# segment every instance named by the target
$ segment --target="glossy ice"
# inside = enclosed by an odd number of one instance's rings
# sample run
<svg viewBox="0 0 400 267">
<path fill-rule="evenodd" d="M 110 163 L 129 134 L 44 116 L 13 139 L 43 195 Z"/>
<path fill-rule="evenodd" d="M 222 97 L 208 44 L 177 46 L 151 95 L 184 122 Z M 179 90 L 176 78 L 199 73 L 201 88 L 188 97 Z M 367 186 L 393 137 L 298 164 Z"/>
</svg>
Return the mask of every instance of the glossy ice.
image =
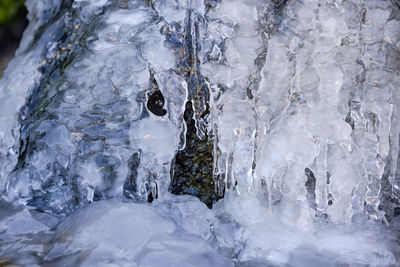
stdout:
<svg viewBox="0 0 400 267">
<path fill-rule="evenodd" d="M 1 115 L 0 168 L 4 215 L 1 221 L 1 257 L 18 264 L 99 264 L 159 266 L 165 263 L 184 266 L 275 265 L 316 266 L 342 264 L 388 265 L 397 263 L 396 236 L 399 205 L 399 166 L 400 11 L 395 1 L 322 0 L 262 1 L 255 0 L 209 1 L 91 1 L 87 0 L 63 1 L 28 1 L 30 23 L 17 54 L 0 82 Z M 183 117 L 187 100 L 192 102 L 197 133 L 202 140 L 207 136 L 214 141 L 214 178 L 217 190 L 226 195 L 210 211 L 197 198 L 169 195 L 168 190 L 174 157 L 184 147 L 186 126 Z M 29 226 L 19 227 L 25 220 Z"/>
</svg>

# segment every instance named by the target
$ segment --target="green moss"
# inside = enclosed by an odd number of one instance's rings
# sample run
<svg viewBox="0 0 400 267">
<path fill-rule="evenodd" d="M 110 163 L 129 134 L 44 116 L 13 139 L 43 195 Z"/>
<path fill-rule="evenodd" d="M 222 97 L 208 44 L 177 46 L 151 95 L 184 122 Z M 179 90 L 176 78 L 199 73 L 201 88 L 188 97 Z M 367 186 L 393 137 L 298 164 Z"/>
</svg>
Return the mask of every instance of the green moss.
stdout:
<svg viewBox="0 0 400 267">
<path fill-rule="evenodd" d="M 25 0 L 0 0 L 0 25 L 8 23 L 8 22 L 17 17 L 25 14 L 25 10 L 24 5 Z"/>
</svg>

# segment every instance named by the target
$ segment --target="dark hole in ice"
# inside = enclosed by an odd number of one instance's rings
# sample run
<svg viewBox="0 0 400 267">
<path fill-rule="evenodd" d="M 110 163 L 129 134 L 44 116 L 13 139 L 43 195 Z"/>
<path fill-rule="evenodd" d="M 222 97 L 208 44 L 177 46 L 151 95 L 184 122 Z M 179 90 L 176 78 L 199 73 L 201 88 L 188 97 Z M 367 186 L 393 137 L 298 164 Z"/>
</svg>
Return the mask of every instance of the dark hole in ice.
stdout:
<svg viewBox="0 0 400 267">
<path fill-rule="evenodd" d="M 130 199 L 134 199 L 135 195 L 136 188 L 136 184 L 135 180 L 138 174 L 138 173 L 137 169 L 140 163 L 140 152 L 134 152 L 128 161 L 128 166 L 129 170 L 123 186 L 123 194 L 126 198 Z"/>
<path fill-rule="evenodd" d="M 148 196 L 147 202 L 148 201 L 150 203 L 154 200 L 153 197 L 154 196 L 150 193 Z"/>
<path fill-rule="evenodd" d="M 307 189 L 307 191 L 311 192 L 315 192 L 316 183 L 316 179 L 313 172 L 308 168 L 305 168 L 305 173 L 307 177 L 307 181 L 306 181 L 305 185 Z"/>
<path fill-rule="evenodd" d="M 162 116 L 166 115 L 167 112 L 163 107 L 165 103 L 165 100 L 160 90 L 158 90 L 149 94 L 149 97 L 147 103 L 147 109 L 154 114 L 158 116 Z"/>
<path fill-rule="evenodd" d="M 328 193 L 328 197 L 327 195 L 328 199 L 328 205 L 333 205 L 333 197 L 331 193 Z"/>
<path fill-rule="evenodd" d="M 156 183 L 156 187 L 155 192 L 153 192 L 149 189 L 151 188 L 149 187 L 146 189 L 151 193 L 149 193 L 147 201 L 150 203 L 154 201 L 153 200 L 158 198 L 158 187 Z"/>
<path fill-rule="evenodd" d="M 396 207 L 394 210 L 394 217 L 396 217 L 400 215 L 400 207 Z"/>
<path fill-rule="evenodd" d="M 310 207 L 316 209 L 317 206 L 316 201 L 316 196 L 315 192 L 316 184 L 316 179 L 314 174 L 311 169 L 307 168 L 304 169 L 306 170 L 304 170 L 307 177 L 307 181 L 306 181 L 305 185 L 307 192 L 307 196 L 309 204 Z"/>
</svg>

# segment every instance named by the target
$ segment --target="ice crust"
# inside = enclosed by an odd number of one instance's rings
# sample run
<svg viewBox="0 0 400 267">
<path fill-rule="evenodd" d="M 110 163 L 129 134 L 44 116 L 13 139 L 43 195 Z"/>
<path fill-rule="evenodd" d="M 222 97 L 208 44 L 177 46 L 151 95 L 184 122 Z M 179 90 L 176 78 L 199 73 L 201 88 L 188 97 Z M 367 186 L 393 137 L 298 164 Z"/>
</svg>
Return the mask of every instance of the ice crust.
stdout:
<svg viewBox="0 0 400 267">
<path fill-rule="evenodd" d="M 192 197 L 176 197 L 171 201 L 167 201 L 152 206 L 133 203 L 122 203 L 118 201 L 100 201 L 75 213 L 58 226 L 54 239 L 55 244 L 47 247 L 45 260 L 53 264 L 74 265 L 89 266 L 107 264 L 115 266 L 233 266 L 232 260 L 226 256 L 218 253 L 218 248 L 212 246 L 210 242 L 211 235 L 209 230 L 212 218 L 211 211 L 202 203 Z M 64 260 L 61 256 L 72 255 Z M 172 204 L 174 209 L 169 209 Z M 102 235 L 98 234 L 100 229 Z"/>
<path fill-rule="evenodd" d="M 400 9 L 396 1 L 320 0 L 263 1 L 259 0 L 214 0 L 90 1 L 27 0 L 30 22 L 14 59 L 10 63 L 0 84 L 0 186 L 2 193 L 0 228 L 0 262 L 37 266 L 43 264 L 73 266 L 109 265 L 114 266 L 319 266 L 356 265 L 387 266 L 399 264 L 398 236 L 400 195 L 400 122 Z M 225 192 L 225 197 L 209 209 L 195 197 L 171 195 L 168 191 L 171 167 L 175 154 L 184 147 L 186 126 L 183 117 L 187 100 L 192 102 L 198 136 L 203 139 L 205 135 L 214 140 L 214 177 L 217 191 Z M 162 94 L 164 114 L 155 112 L 148 103 L 154 93 Z"/>
</svg>

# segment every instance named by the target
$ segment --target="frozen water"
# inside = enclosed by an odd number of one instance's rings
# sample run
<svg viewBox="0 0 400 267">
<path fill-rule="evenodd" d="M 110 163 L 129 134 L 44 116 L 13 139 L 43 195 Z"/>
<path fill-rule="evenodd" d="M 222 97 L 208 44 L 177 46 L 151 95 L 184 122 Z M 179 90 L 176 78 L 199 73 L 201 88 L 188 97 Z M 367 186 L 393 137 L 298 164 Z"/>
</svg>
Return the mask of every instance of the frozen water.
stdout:
<svg viewBox="0 0 400 267">
<path fill-rule="evenodd" d="M 27 2 L 30 22 L 16 55 L 0 81 L 0 185 L 2 192 L 0 224 L 0 264 L 88 266 L 99 265 L 134 266 L 323 266 L 352 265 L 393 266 L 399 264 L 398 237 L 400 201 L 400 122 L 400 9 L 397 1 L 287 0 L 278 1 L 240 0 L 143 1 L 107 0 L 98 1 L 80 0 L 69 1 L 40 0 Z M 213 181 L 217 191 L 226 195 L 210 209 L 193 196 L 173 196 L 168 192 L 175 155 L 185 147 L 187 126 L 183 116 L 189 100 L 193 109 L 196 131 L 200 141 L 206 138 L 213 141 Z"/>
<path fill-rule="evenodd" d="M 61 74 L 57 69 L 49 71 L 50 80 L 42 80 L 39 86 L 29 100 L 25 115 L 26 119 L 22 118 L 21 127 L 24 131 L 21 141 L 19 165 L 10 175 L 8 189 L 9 197 L 30 198 L 29 203 L 46 211 L 61 213 L 69 213 L 77 206 L 84 205 L 96 198 L 106 198 L 121 194 L 121 185 L 129 184 L 128 193 L 138 199 L 147 199 L 148 191 L 156 197 L 158 188 L 169 188 L 169 165 L 177 149 L 183 129 L 182 116 L 187 93 L 185 80 L 171 70 L 175 65 L 175 59 L 172 52 L 163 45 L 164 37 L 159 29 L 163 25 L 162 21 L 157 22 L 157 13 L 144 3 L 131 3 L 128 8 L 116 7 L 110 9 L 102 15 L 103 22 L 91 33 L 76 33 L 75 39 L 63 43 L 52 41 L 51 46 L 63 51 L 71 51 L 71 55 L 66 55 L 66 59 L 56 51 L 55 64 L 66 64 Z M 73 4 L 73 10 L 69 10 L 58 20 L 77 31 L 85 26 L 85 18 L 91 14 L 91 20 L 95 21 L 99 14 L 95 11 L 104 6 L 99 3 L 93 4 L 80 1 Z M 145 106 L 148 95 L 154 91 L 161 91 L 164 96 L 168 113 L 164 116 L 153 115 Z M 129 175 L 128 166 L 129 158 L 135 153 L 141 154 L 135 177 Z M 35 180 L 41 181 L 41 188 L 30 188 L 25 186 Z M 50 194 L 58 193 L 57 206 L 52 203 Z M 73 48 L 74 43 L 80 43 L 84 37 L 87 42 L 81 47 Z M 82 15 L 74 20 L 70 18 L 72 11 Z M 120 22 L 119 17 L 125 17 Z"/>
<path fill-rule="evenodd" d="M 122 203 L 118 201 L 101 201 L 82 209 L 75 214 L 69 217 L 59 225 L 53 240 L 54 244 L 47 247 L 45 261 L 52 264 L 72 266 L 79 264 L 87 266 L 110 264 L 116 266 L 233 266 L 231 259 L 219 253 L 217 247 L 213 247 L 209 241 L 212 237 L 209 230 L 213 219 L 210 210 L 202 203 L 192 197 L 179 197 L 151 206 L 132 203 Z M 171 205 L 175 206 L 173 210 L 169 209 Z"/>
</svg>

